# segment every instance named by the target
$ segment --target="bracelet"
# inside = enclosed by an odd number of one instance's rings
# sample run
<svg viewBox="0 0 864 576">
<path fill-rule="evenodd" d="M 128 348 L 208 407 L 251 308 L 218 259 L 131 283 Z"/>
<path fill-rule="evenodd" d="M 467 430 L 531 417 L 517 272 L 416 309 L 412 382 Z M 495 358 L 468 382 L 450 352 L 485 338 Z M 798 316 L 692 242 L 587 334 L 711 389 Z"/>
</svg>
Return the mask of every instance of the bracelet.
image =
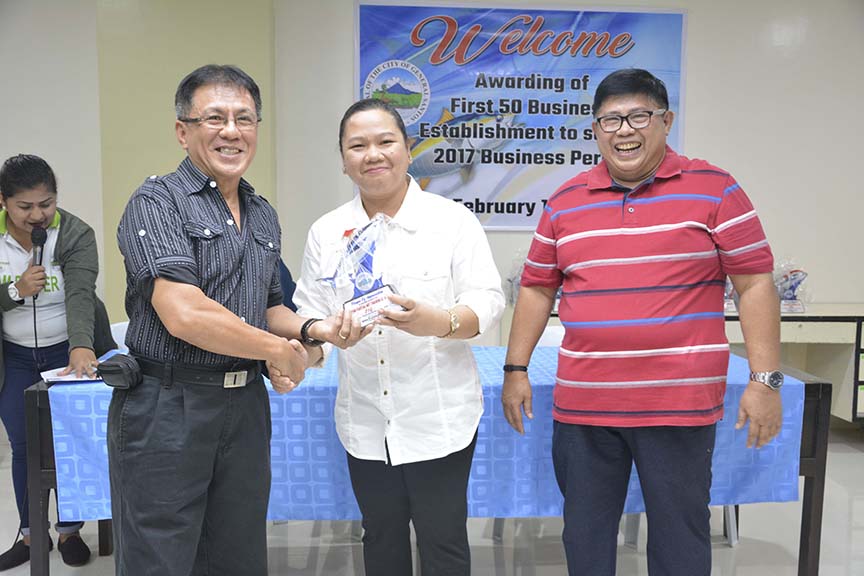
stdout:
<svg viewBox="0 0 864 576">
<path fill-rule="evenodd" d="M 520 365 L 506 364 L 502 367 L 504 372 L 528 372 L 528 365 Z"/>
<path fill-rule="evenodd" d="M 459 318 L 454 309 L 450 309 L 446 311 L 449 315 L 450 325 L 450 329 L 448 333 L 441 338 L 448 338 L 455 334 L 459 328 L 461 324 Z"/>
<path fill-rule="evenodd" d="M 325 342 L 309 337 L 308 331 L 312 324 L 322 320 L 317 318 L 310 318 L 305 321 L 302 326 L 300 330 L 300 338 L 301 342 L 307 345 L 312 346 L 321 346 Z"/>
</svg>

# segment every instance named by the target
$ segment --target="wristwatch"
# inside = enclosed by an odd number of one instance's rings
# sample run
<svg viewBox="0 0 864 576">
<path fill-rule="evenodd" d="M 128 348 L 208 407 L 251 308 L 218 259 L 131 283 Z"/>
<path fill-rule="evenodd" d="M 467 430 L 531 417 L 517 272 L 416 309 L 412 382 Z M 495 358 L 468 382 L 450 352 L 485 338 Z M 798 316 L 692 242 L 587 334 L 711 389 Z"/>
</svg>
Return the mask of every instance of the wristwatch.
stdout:
<svg viewBox="0 0 864 576">
<path fill-rule="evenodd" d="M 8 286 L 8 293 L 10 298 L 14 301 L 18 302 L 22 302 L 24 298 L 21 298 L 20 294 L 15 282 L 10 282 Z"/>
<path fill-rule="evenodd" d="M 751 371 L 749 378 L 753 381 L 761 383 L 767 386 L 773 390 L 779 390 L 782 386 L 784 382 L 784 376 L 782 372 L 776 370 L 772 371 L 760 371 L 762 372 Z"/>
</svg>

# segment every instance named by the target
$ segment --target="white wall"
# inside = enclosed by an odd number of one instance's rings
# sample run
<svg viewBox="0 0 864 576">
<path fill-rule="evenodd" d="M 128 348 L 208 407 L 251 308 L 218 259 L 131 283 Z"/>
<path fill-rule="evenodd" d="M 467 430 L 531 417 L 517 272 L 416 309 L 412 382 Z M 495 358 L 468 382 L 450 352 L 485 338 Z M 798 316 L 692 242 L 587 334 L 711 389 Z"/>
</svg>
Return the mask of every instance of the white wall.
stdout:
<svg viewBox="0 0 864 576">
<path fill-rule="evenodd" d="M 685 10 L 687 14 L 684 153 L 709 160 L 735 174 L 759 210 L 778 260 L 791 257 L 811 274 L 806 286 L 813 300 L 825 302 L 864 301 L 864 269 L 857 254 L 864 197 L 853 178 L 860 161 L 858 137 L 864 130 L 860 103 L 864 88 L 864 3 L 860 0 L 725 0 L 630 0 L 631 7 Z M 97 0 L 0 0 L 0 111 L 0 159 L 25 151 L 42 155 L 52 164 L 60 181 L 60 204 L 83 217 L 94 227 L 101 246 L 114 241 L 114 232 L 104 233 L 100 147 L 100 112 L 97 52 Z M 351 182 L 342 173 L 336 142 L 340 115 L 354 99 L 354 0 L 274 0 L 276 39 L 276 102 L 267 104 L 277 118 L 277 202 L 284 229 L 283 253 L 292 270 L 298 270 L 305 234 L 314 219 L 351 197 Z M 490 232 L 489 236 L 501 273 L 508 274 L 516 250 L 528 247 L 530 233 Z M 577 9 L 574 3 L 497 0 L 486 5 Z M 108 274 L 111 282 L 123 282 L 121 269 Z M 598 2 L 582 5 L 587 8 L 607 7 Z"/>
<path fill-rule="evenodd" d="M 861 97 L 864 92 L 864 3 L 860 0 L 725 0 L 630 0 L 630 7 L 685 10 L 687 17 L 685 52 L 685 109 L 684 154 L 704 158 L 734 174 L 759 211 L 778 261 L 791 257 L 810 274 L 807 289 L 812 300 L 824 302 L 864 301 L 864 267 L 857 252 L 864 196 L 853 176 L 861 161 L 859 140 L 864 130 Z M 306 230 L 316 217 L 351 198 L 351 183 L 343 176 L 336 143 L 339 118 L 354 99 L 354 0 L 318 0 L 314 2 L 275 0 L 276 27 L 277 199 L 284 234 L 283 255 L 291 268 L 298 271 Z M 509 273 L 516 250 L 528 248 L 531 233 L 489 232 L 489 236 L 502 276 Z M 576 3 L 536 3 L 526 0 L 499 0 L 482 5 L 579 9 Z M 581 6 L 585 8 L 611 8 L 597 2 Z M 463 0 L 462 5 L 478 4 Z"/>
<path fill-rule="evenodd" d="M 35 2 L 0 0 L 0 112 L 0 162 L 17 153 L 31 153 L 43 157 L 52 167 L 58 179 L 58 204 L 86 221 L 94 228 L 100 248 L 103 243 L 99 92 L 97 63 L 96 0 L 40 0 Z M 100 250 L 100 270 L 105 261 Z M 100 293 L 105 279 L 100 275 Z"/>
</svg>

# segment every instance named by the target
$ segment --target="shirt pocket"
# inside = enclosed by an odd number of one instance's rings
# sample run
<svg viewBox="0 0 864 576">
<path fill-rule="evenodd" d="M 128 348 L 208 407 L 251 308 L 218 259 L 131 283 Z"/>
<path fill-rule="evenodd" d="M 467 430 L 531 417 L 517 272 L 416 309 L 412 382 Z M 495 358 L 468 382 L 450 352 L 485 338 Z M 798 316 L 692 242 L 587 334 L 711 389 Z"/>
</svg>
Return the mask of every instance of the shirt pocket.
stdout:
<svg viewBox="0 0 864 576">
<path fill-rule="evenodd" d="M 225 230 L 220 226 L 194 221 L 188 221 L 183 224 L 184 231 L 190 239 L 194 256 L 200 269 L 199 274 L 203 273 L 203 268 L 213 262 L 225 260 L 216 253 L 220 250 L 221 240 Z"/>
<path fill-rule="evenodd" d="M 401 277 L 397 282 L 397 289 L 402 295 L 417 301 L 441 307 L 451 307 L 454 301 L 451 273 L 451 264 L 448 254 L 446 259 L 443 255 L 435 255 L 415 259 L 401 268 Z"/>
<path fill-rule="evenodd" d="M 276 272 L 277 262 L 280 256 L 280 248 L 278 238 L 273 234 L 265 230 L 260 230 L 252 228 L 251 232 L 255 243 L 256 253 L 261 258 L 256 258 L 256 262 L 261 262 L 261 268 L 257 273 L 264 287 L 269 287 L 273 280 L 273 276 Z"/>
</svg>

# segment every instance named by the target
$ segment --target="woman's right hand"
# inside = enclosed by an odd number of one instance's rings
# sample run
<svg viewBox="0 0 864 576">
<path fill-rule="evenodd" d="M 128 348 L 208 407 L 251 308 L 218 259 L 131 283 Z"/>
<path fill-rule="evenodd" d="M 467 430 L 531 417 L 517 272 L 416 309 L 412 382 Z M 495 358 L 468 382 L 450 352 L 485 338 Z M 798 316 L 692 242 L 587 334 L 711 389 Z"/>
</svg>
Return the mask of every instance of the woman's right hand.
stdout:
<svg viewBox="0 0 864 576">
<path fill-rule="evenodd" d="M 41 292 L 46 284 L 47 278 L 44 266 L 31 266 L 24 272 L 16 283 L 19 294 L 22 298 L 30 297 Z"/>
</svg>

